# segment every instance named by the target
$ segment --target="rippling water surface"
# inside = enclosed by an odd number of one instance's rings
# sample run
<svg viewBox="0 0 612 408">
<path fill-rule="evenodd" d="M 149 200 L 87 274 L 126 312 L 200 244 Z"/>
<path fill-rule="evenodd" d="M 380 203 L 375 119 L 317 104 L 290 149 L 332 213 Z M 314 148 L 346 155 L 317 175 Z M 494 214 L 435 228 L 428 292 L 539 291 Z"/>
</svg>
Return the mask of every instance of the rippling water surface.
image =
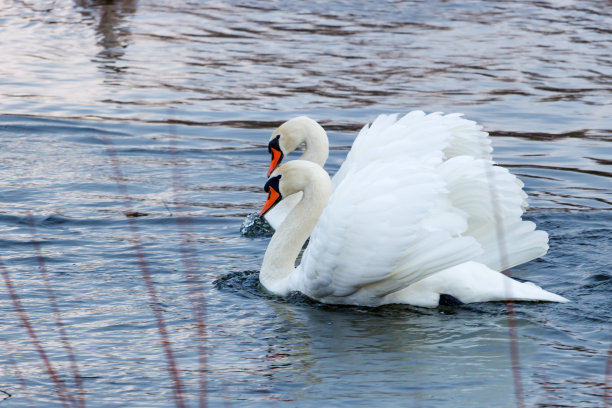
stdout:
<svg viewBox="0 0 612 408">
<path fill-rule="evenodd" d="M 511 407 L 516 406 L 600 407 L 612 405 L 611 293 L 612 57 L 612 14 L 606 1 L 258 2 L 39 0 L 6 0 L 0 6 L 2 64 L 0 70 L 0 342 L 0 407 L 35 407 L 301 406 Z M 414 109 L 463 113 L 483 124 L 493 137 L 495 159 L 523 179 L 531 201 L 527 217 L 549 232 L 551 248 L 545 257 L 514 269 L 513 275 L 537 283 L 572 300 L 567 304 L 517 304 L 514 309 L 517 341 L 512 343 L 506 304 L 495 303 L 433 309 L 393 306 L 374 309 L 325 306 L 296 295 L 284 300 L 264 294 L 256 276 L 269 238 L 241 236 L 240 227 L 245 216 L 261 208 L 268 156 L 265 146 L 271 131 L 283 120 L 306 113 L 326 125 L 332 147 L 327 171 L 336 172 L 359 128 L 382 112 L 405 112 Z M 511 345 L 518 345 L 519 360 L 511 360 Z"/>
</svg>

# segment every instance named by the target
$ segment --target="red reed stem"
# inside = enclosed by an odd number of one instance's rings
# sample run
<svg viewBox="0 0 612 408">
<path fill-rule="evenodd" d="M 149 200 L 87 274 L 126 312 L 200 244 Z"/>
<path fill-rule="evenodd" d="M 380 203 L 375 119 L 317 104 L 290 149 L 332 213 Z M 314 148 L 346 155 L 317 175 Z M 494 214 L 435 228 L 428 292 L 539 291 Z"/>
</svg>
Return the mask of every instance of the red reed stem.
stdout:
<svg viewBox="0 0 612 408">
<path fill-rule="evenodd" d="M 128 217 L 128 224 L 132 235 L 132 239 L 144 282 L 148 292 L 150 300 L 150 305 L 155 317 L 162 344 L 166 355 L 168 368 L 169 373 L 173 381 L 173 387 L 175 404 L 179 408 L 186 408 L 182 383 L 179 376 L 176 361 L 171 346 L 171 342 L 161 310 L 157 305 L 160 303 L 145 256 L 140 239 L 138 227 L 135 221 L 132 217 Z M 131 212 L 131 207 L 127 195 L 127 187 L 121 183 L 123 176 L 118 161 L 115 149 L 114 149 L 110 140 L 104 139 L 107 146 L 107 153 L 110 157 L 117 184 L 121 195 L 125 196 L 126 200 L 125 204 L 128 211 Z"/>
<path fill-rule="evenodd" d="M 524 408 L 523 392 L 521 371 L 517 329 L 516 327 L 515 304 L 511 297 L 510 288 L 506 286 L 506 307 L 508 322 L 508 331 L 510 351 L 516 406 L 519 408 Z M 503 228 L 500 204 L 499 206 L 497 191 L 494 180 L 493 171 L 488 165 L 486 169 L 493 213 L 501 265 L 505 268 L 508 264 L 508 257 L 505 237 Z M 508 270 L 501 271 L 507 276 L 511 277 Z"/>
<path fill-rule="evenodd" d="M 51 286 L 49 279 L 48 274 L 40 246 L 40 244 L 36 239 L 36 230 L 33 216 L 28 213 L 28 217 L 31 233 L 34 239 L 33 243 L 36 253 L 39 265 L 39 269 L 43 279 L 50 304 L 52 308 L 57 327 L 58 327 L 62 343 L 68 355 L 74 378 L 78 391 L 78 406 L 84 408 L 85 408 L 84 391 L 82 386 L 82 382 L 75 356 L 67 336 L 61 317 L 54 292 Z"/>
<path fill-rule="evenodd" d="M 27 401 L 30 408 L 33 408 L 34 406 L 31 400 L 26 382 L 22 375 L 18 365 L 11 353 L 8 346 L 8 341 L 0 336 L 0 339 L 5 345 L 4 349 L 8 355 L 9 362 L 12 366 L 16 377 L 19 383 L 22 388 L 23 393 Z"/>
<path fill-rule="evenodd" d="M 18 295 L 16 292 L 7 270 L 0 256 L 0 272 L 3 276 L 6 286 L 14 308 L 27 332 L 43 363 L 47 372 L 54 383 L 56 391 L 63 406 L 68 407 L 71 405 L 76 405 L 74 398 L 68 391 L 64 383 L 59 377 L 53 368 L 49 359 L 41 343 L 32 326 L 25 310 L 22 305 Z"/>
<path fill-rule="evenodd" d="M 200 382 L 199 399 L 199 404 L 200 408 L 205 408 L 207 405 L 207 368 L 206 325 L 205 321 L 206 313 L 206 302 L 204 296 L 204 289 L 198 277 L 199 267 L 197 260 L 197 253 L 193 245 L 189 244 L 189 237 L 193 235 L 193 224 L 190 217 L 180 215 L 184 211 L 183 206 L 178 207 L 179 214 L 177 218 L 177 225 L 181 239 L 181 254 L 184 267 L 185 280 L 187 283 L 190 302 L 192 310 L 193 318 L 196 323 L 196 327 L 198 346 Z M 175 165 L 173 168 L 173 181 L 174 203 L 180 202 L 179 191 L 184 190 L 184 182 L 176 165 L 176 161 L 177 150 L 173 142 L 171 147 Z"/>
</svg>

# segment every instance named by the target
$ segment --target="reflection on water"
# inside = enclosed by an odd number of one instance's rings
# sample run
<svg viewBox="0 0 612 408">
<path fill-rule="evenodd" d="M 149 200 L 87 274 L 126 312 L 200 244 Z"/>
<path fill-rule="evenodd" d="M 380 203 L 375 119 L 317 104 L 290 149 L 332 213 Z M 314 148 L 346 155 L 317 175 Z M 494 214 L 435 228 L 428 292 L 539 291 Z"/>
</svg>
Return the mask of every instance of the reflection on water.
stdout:
<svg viewBox="0 0 612 408">
<path fill-rule="evenodd" d="M 544 258 L 516 268 L 512 273 L 570 298 L 568 305 L 517 304 L 516 315 L 524 405 L 603 407 L 609 361 L 612 278 L 609 269 L 611 206 L 610 82 L 612 77 L 610 11 L 597 1 L 530 2 L 386 1 L 356 6 L 349 2 L 272 3 L 60 0 L 49 2 L 7 0 L 0 4 L 3 59 L 0 76 L 0 258 L 58 377 L 75 397 L 78 389 L 41 277 L 37 241 L 75 357 L 88 406 L 179 407 L 154 313 L 159 310 L 167 326 L 186 405 L 197 406 L 201 397 L 212 406 L 244 405 L 255 406 L 514 406 L 516 398 L 509 353 L 508 322 L 504 303 L 430 309 L 395 306 L 376 309 L 324 306 L 295 295 L 283 300 L 263 293 L 256 275 L 269 238 L 242 236 L 239 229 L 246 215 L 261 209 L 267 162 L 266 142 L 273 128 L 295 114 L 308 114 L 328 128 L 331 145 L 327 171 L 337 171 L 358 129 L 380 113 L 420 109 L 464 112 L 492 134 L 495 160 L 523 179 L 531 201 L 527 216 L 550 234 L 551 249 Z M 5 311 L 0 329 L 0 399 L 6 407 L 63 406 L 55 386 L 1 281 L 0 310 Z M 185 257 L 197 258 L 206 304 L 206 339 L 201 342 L 192 310 L 195 295 L 185 272 Z M 153 305 L 144 282 L 137 241 L 159 297 Z M 204 374 L 198 356 L 202 344 L 207 350 Z M 189 216 L 189 234 L 178 223 L 179 215 Z M 33 213 L 37 239 L 29 228 L 28 214 Z"/>
<path fill-rule="evenodd" d="M 98 63 L 104 72 L 121 73 L 128 68 L 121 65 L 120 61 L 124 54 L 131 40 L 131 34 L 129 28 L 129 19 L 137 10 L 137 0 L 118 0 L 114 1 L 102 0 L 74 0 L 75 7 L 82 15 L 84 20 L 95 26 L 95 30 L 99 38 L 98 44 L 102 49 L 92 61 Z"/>
<path fill-rule="evenodd" d="M 372 111 L 404 111 L 420 107 L 428 111 L 462 111 L 497 131 L 560 133 L 587 131 L 594 135 L 609 128 L 611 62 L 607 48 L 610 11 L 591 1 L 556 4 L 545 2 L 499 3 L 479 2 L 415 2 L 408 4 L 385 1 L 358 8 L 346 3 L 314 2 L 306 8 L 297 1 L 263 6 L 241 2 L 209 2 L 183 3 L 120 1 L 57 1 L 53 10 L 33 8 L 24 14 L 15 1 L 0 7 L 7 16 L 3 36 L 10 65 L 3 70 L 8 86 L 0 91 L 8 100 L 5 112 L 68 116 L 76 115 L 155 120 L 167 120 L 169 107 L 174 108 L 172 118 L 197 122 L 219 118 L 209 112 L 224 112 L 227 119 L 285 120 L 265 112 L 311 112 L 320 119 L 360 124 L 372 119 Z M 61 85 L 65 80 L 87 80 L 87 94 L 65 114 L 56 107 L 74 103 Z M 43 73 L 55 80 L 44 84 L 43 95 L 35 82 L 12 81 L 11 72 Z M 117 82 L 104 83 L 114 70 L 131 74 Z M 45 36 L 47 47 L 20 47 L 35 42 L 36 36 Z M 81 64 L 81 58 L 102 68 L 102 72 L 91 72 Z M 26 104 L 18 102 L 21 95 L 28 95 Z"/>
</svg>

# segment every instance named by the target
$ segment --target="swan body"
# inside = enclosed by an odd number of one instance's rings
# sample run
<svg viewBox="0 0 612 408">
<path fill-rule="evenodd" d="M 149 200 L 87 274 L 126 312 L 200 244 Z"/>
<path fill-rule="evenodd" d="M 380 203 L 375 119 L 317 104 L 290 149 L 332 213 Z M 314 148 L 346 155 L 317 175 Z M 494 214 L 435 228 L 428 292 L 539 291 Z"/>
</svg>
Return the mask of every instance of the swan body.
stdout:
<svg viewBox="0 0 612 408">
<path fill-rule="evenodd" d="M 441 294 L 449 294 L 464 303 L 507 299 L 553 301 L 563 302 L 567 300 L 532 284 L 517 282 L 476 260 L 487 257 L 478 238 L 487 235 L 479 232 L 479 220 L 472 226 L 476 230 L 470 234 L 470 216 L 459 206 L 453 203 L 453 191 L 465 181 L 461 176 L 456 180 L 440 171 L 441 162 L 425 154 L 411 160 L 397 161 L 374 161 L 368 166 L 345 173 L 342 183 L 334 188 L 326 172 L 317 164 L 302 160 L 291 161 L 274 170 L 265 188 L 269 195 L 262 215 L 284 198 L 302 192 L 301 198 L 278 227 L 269 244 L 260 271 L 260 281 L 268 291 L 283 296 L 295 290 L 324 303 L 376 306 L 391 303 L 402 303 L 431 307 L 437 307 Z M 517 262 L 546 251 L 546 234 L 533 231 L 533 223 L 528 223 L 518 234 L 541 244 L 536 250 L 525 250 L 521 244 L 517 254 L 503 262 Z M 482 159 L 457 157 L 449 162 L 456 166 L 469 168 L 488 163 Z M 309 236 L 310 240 L 299 265 L 295 267 L 296 258 Z M 456 176 L 455 169 L 449 165 L 447 171 Z M 459 202 L 470 210 L 470 203 Z M 508 180 L 515 185 L 513 177 Z"/>
</svg>

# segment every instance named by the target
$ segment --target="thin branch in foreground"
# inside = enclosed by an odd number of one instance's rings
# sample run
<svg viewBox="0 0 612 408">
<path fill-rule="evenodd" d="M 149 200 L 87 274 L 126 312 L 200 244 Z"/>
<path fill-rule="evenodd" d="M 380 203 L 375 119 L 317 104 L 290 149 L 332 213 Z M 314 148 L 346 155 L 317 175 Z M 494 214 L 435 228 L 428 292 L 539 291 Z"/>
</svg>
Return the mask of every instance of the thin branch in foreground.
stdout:
<svg viewBox="0 0 612 408">
<path fill-rule="evenodd" d="M 32 242 L 35 250 L 41 275 L 44 283 L 47 296 L 52 309 L 56 324 L 59 330 L 61 341 L 65 349 L 69 359 L 78 393 L 78 407 L 85 408 L 84 391 L 81 378 L 75 356 L 66 333 L 64 324 L 61 317 L 57 303 L 55 294 L 51 285 L 39 242 L 36 238 L 36 229 L 33 214 L 28 214 L 29 227 L 33 238 Z"/>
<path fill-rule="evenodd" d="M 49 359 L 41 343 L 32 326 L 25 310 L 22 305 L 8 272 L 0 256 L 0 272 L 4 278 L 5 284 L 13 305 L 14 309 L 26 330 L 44 365 L 47 372 L 55 385 L 55 389 L 63 406 L 68 408 L 72 405 L 76 405 L 76 401 L 67 389 L 64 383 L 53 368 Z"/>
<path fill-rule="evenodd" d="M 175 404 L 179 408 L 185 408 L 184 393 L 170 339 L 162 312 L 159 306 L 160 301 L 156 290 L 141 242 L 139 230 L 134 217 L 127 217 L 128 223 L 131 233 L 134 246 L 144 282 L 149 295 L 150 305 L 156 320 L 157 327 L 161 338 L 161 342 L 165 352 L 167 361 L 167 368 L 172 380 Z M 122 196 L 126 197 L 125 205 L 127 212 L 133 213 L 128 197 L 126 186 L 120 182 L 124 179 L 120 167 L 116 152 L 110 140 L 105 137 L 104 141 L 107 146 L 106 151 L 110 159 L 117 185 Z"/>
</svg>

